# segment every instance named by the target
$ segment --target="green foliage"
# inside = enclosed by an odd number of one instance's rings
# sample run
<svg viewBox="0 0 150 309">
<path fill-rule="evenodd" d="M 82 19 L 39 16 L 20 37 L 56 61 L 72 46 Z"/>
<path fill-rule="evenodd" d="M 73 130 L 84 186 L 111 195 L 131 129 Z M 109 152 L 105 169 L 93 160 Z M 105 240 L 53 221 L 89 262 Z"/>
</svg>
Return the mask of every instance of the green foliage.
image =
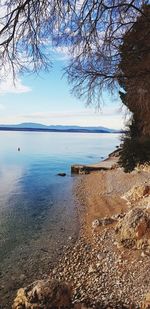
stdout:
<svg viewBox="0 0 150 309">
<path fill-rule="evenodd" d="M 137 125 L 135 120 L 133 119 L 131 124 L 129 126 L 128 124 L 128 129 L 126 133 L 123 135 L 122 139 L 121 156 L 120 154 L 119 164 L 123 167 L 125 172 L 131 172 L 137 165 L 138 164 L 142 164 L 148 162 L 150 162 L 150 138 L 148 137 L 143 139 L 139 138 L 138 129 Z"/>
</svg>

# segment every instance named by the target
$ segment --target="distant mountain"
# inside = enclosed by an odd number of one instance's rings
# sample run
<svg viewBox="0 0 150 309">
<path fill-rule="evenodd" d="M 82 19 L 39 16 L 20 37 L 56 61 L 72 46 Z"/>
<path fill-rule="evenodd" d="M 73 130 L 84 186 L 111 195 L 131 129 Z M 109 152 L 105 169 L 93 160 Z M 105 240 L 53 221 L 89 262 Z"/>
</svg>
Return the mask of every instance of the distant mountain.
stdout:
<svg viewBox="0 0 150 309">
<path fill-rule="evenodd" d="M 72 132 L 99 133 L 120 133 L 121 131 L 122 130 L 117 130 L 104 127 L 101 126 L 97 127 L 90 127 L 72 126 L 54 125 L 49 125 L 49 126 L 38 123 L 20 123 L 22 124 L 10 125 L 0 125 L 0 130 L 19 131 L 42 131 L 61 132 Z"/>
</svg>

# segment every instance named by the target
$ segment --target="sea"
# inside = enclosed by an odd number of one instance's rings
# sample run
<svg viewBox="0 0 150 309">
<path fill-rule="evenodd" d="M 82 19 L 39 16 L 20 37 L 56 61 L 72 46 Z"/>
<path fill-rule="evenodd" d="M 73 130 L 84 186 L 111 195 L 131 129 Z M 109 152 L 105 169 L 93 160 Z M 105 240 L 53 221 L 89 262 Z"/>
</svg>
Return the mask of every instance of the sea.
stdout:
<svg viewBox="0 0 150 309">
<path fill-rule="evenodd" d="M 76 237 L 79 229 L 79 225 L 77 213 L 77 204 L 73 192 L 74 184 L 80 176 L 71 175 L 71 164 L 85 164 L 96 163 L 106 158 L 120 143 L 120 134 L 90 133 L 26 132 L 14 132 L 1 131 L 0 134 L 0 304 L 1 308 L 9 308 L 12 300 L 18 288 L 30 283 L 34 280 L 41 278 L 50 272 L 65 248 L 72 244 Z M 65 177 L 58 176 L 58 173 L 66 173 Z"/>
</svg>

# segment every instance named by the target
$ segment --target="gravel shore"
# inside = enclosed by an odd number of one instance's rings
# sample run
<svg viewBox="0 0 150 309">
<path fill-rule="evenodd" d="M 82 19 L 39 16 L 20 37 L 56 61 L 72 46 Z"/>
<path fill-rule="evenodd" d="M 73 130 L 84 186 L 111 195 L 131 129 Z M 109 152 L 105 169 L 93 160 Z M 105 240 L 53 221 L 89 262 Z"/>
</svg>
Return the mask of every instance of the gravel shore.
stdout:
<svg viewBox="0 0 150 309">
<path fill-rule="evenodd" d="M 50 275 L 50 277 L 69 283 L 73 289 L 73 299 L 74 303 L 82 302 L 91 308 L 133 308 L 139 308 L 144 295 L 150 290 L 150 274 L 149 269 L 150 255 L 143 250 L 138 250 L 128 249 L 119 245 L 115 231 L 116 224 L 120 217 L 129 210 L 126 200 L 120 198 L 135 185 L 139 186 L 146 182 L 150 183 L 150 173 L 142 171 L 135 171 L 127 175 L 119 168 L 113 170 L 104 172 L 97 172 L 82 176 L 78 178 L 75 190 L 76 196 L 80 203 L 79 212 L 81 224 L 80 236 L 73 249 L 67 249 L 66 253 L 57 266 Z M 102 223 L 94 229 L 92 223 L 97 220 Z"/>
<path fill-rule="evenodd" d="M 150 274 L 149 269 L 150 257 L 150 170 L 136 170 L 129 174 L 125 174 L 121 168 L 116 168 L 112 170 L 100 172 L 95 172 L 88 175 L 83 175 L 77 179 L 74 189 L 74 193 L 78 207 L 78 213 L 80 220 L 80 232 L 77 240 L 72 247 L 67 245 L 56 267 L 50 269 L 48 274 L 44 280 L 39 280 L 24 288 L 19 290 L 13 304 L 13 309 L 41 309 L 39 308 L 48 309 L 60 308 L 73 309 L 134 309 L 146 309 L 150 308 Z"/>
</svg>

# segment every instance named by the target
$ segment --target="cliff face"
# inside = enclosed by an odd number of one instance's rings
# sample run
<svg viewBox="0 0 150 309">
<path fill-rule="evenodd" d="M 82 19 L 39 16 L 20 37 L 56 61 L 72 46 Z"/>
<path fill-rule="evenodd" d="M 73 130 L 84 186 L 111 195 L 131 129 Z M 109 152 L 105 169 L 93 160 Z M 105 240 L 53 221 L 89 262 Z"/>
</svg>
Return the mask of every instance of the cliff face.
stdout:
<svg viewBox="0 0 150 309">
<path fill-rule="evenodd" d="M 121 55 L 121 59 L 119 68 L 123 78 L 119 78 L 119 82 L 125 91 L 121 98 L 123 102 L 129 109 L 133 114 L 134 119 L 138 126 L 141 137 L 150 137 L 150 5 L 144 7 L 144 14 L 139 17 L 134 25 L 130 31 L 125 34 L 124 38 L 124 42 L 120 49 Z"/>
</svg>

